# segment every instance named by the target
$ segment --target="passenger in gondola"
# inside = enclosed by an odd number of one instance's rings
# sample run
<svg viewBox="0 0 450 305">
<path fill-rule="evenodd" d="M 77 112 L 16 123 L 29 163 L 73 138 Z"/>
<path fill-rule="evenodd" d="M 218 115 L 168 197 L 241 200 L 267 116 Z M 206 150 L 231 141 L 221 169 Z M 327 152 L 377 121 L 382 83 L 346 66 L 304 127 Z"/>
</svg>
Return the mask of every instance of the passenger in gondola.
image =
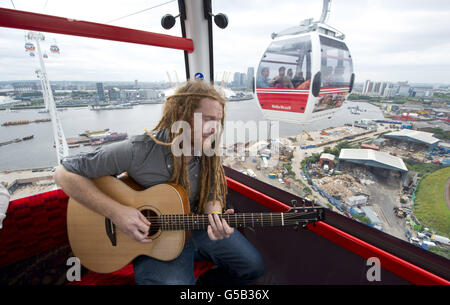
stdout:
<svg viewBox="0 0 450 305">
<path fill-rule="evenodd" d="M 271 87 L 280 88 L 293 88 L 292 82 L 291 81 L 286 74 L 286 68 L 283 66 L 279 68 L 279 75 L 273 78 L 269 83 L 269 84 Z"/>
<path fill-rule="evenodd" d="M 297 73 L 292 80 L 292 83 L 295 88 L 299 87 L 298 86 L 304 82 L 305 82 L 305 80 L 303 76 L 303 73 L 304 72 L 301 71 L 297 72 Z"/>
<path fill-rule="evenodd" d="M 291 68 L 290 67 L 287 71 L 287 75 L 289 79 L 289 81 L 290 79 L 292 83 L 293 76 L 293 72 Z"/>
<path fill-rule="evenodd" d="M 322 86 L 324 87 L 328 87 L 334 82 L 333 67 L 329 66 L 326 67 L 322 69 L 323 73 L 322 78 Z"/>
<path fill-rule="evenodd" d="M 259 88 L 270 88 L 269 81 L 269 68 L 267 67 L 263 67 L 261 70 L 261 75 L 258 76 L 256 85 L 258 89 Z"/>
<path fill-rule="evenodd" d="M 334 83 L 341 84 L 345 81 L 344 76 L 345 67 L 343 66 L 337 66 L 335 69 L 334 73 L 333 78 Z"/>
</svg>

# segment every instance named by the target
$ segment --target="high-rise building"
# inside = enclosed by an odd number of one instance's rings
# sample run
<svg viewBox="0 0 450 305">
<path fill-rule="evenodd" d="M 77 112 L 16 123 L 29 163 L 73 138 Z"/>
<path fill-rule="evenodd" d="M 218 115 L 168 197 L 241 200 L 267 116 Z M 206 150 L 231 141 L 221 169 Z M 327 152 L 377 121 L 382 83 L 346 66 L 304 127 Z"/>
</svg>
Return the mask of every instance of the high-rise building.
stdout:
<svg viewBox="0 0 450 305">
<path fill-rule="evenodd" d="M 392 97 L 396 95 L 398 89 L 395 85 L 391 83 L 387 83 L 386 89 L 385 87 L 382 97 Z"/>
<path fill-rule="evenodd" d="M 247 78 L 245 73 L 240 73 L 240 79 L 239 86 L 245 86 L 246 84 L 246 82 Z"/>
<path fill-rule="evenodd" d="M 367 90 L 367 92 L 365 93 L 369 94 L 373 92 L 374 84 L 374 82 L 369 82 Z"/>
<path fill-rule="evenodd" d="M 399 90 L 402 86 L 388 82 L 373 82 L 369 80 L 366 80 L 364 84 L 362 94 L 374 96 L 392 97 L 398 94 Z M 402 93 L 406 96 L 408 95 L 409 86 L 407 85 L 401 90 L 405 90 L 406 91 Z M 404 85 L 406 83 L 400 83 Z"/>
<path fill-rule="evenodd" d="M 254 69 L 253 67 L 249 67 L 247 71 L 247 88 L 253 88 L 254 76 Z"/>
<path fill-rule="evenodd" d="M 385 91 L 388 87 L 388 83 L 386 82 L 382 82 L 380 88 L 378 92 L 380 96 L 384 96 Z"/>
<path fill-rule="evenodd" d="M 239 86 L 240 84 L 240 74 L 239 72 L 235 72 L 234 74 L 233 81 L 233 85 L 235 86 Z"/>
<path fill-rule="evenodd" d="M 378 94 L 380 90 L 381 86 L 381 82 L 376 82 L 374 86 L 373 91 L 374 94 Z"/>
<path fill-rule="evenodd" d="M 12 84 L 12 85 L 14 89 L 14 94 L 30 93 L 38 90 L 38 86 L 37 86 L 36 82 L 30 82 L 25 81 L 21 82 L 16 82 Z"/>
<path fill-rule="evenodd" d="M 364 94 L 368 93 L 368 89 L 370 81 L 371 80 L 366 80 L 364 84 L 362 94 Z"/>
<path fill-rule="evenodd" d="M 98 95 L 99 101 L 105 101 L 105 99 L 103 83 L 96 83 Z"/>
<path fill-rule="evenodd" d="M 110 88 L 108 92 L 110 101 L 119 101 L 120 99 L 120 89 L 118 88 Z"/>
<path fill-rule="evenodd" d="M 407 85 L 401 84 L 398 91 L 398 95 L 403 96 L 410 96 L 410 89 L 411 89 L 409 85 L 405 84 Z"/>
</svg>

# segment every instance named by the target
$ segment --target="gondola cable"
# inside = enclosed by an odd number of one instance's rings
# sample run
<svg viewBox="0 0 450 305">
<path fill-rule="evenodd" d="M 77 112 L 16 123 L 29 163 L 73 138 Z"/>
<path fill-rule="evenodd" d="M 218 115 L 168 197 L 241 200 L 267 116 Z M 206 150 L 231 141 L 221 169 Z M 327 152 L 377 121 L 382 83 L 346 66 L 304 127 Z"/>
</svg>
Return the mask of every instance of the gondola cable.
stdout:
<svg viewBox="0 0 450 305">
<path fill-rule="evenodd" d="M 172 0 L 170 1 L 169 1 L 156 5 L 152 7 L 141 10 L 134 13 L 129 14 L 115 19 L 111 20 L 105 23 L 111 23 L 125 18 L 131 16 L 136 15 L 143 12 L 159 7 L 176 1 L 177 0 Z"/>
</svg>

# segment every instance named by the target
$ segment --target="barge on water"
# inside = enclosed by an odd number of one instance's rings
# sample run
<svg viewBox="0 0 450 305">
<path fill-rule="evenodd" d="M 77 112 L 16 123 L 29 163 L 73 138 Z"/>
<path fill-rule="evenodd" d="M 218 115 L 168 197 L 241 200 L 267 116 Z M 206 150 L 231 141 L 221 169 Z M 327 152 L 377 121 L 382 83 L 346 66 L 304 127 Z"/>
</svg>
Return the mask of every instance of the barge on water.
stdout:
<svg viewBox="0 0 450 305">
<path fill-rule="evenodd" d="M 79 134 L 79 136 L 89 137 L 96 134 L 101 134 L 105 133 L 109 131 L 109 128 L 107 128 L 103 130 L 91 131 L 87 130 L 82 133 Z"/>
<path fill-rule="evenodd" d="M 10 144 L 19 142 L 24 141 L 26 141 L 34 138 L 34 135 L 29 135 L 31 136 L 27 136 L 22 138 L 17 138 L 12 140 L 1 142 L 0 141 L 0 146 L 2 146 Z"/>
<path fill-rule="evenodd" d="M 28 124 L 31 122 L 28 120 L 21 120 L 19 121 L 10 121 L 2 123 L 2 126 L 6 126 L 23 125 Z"/>
</svg>

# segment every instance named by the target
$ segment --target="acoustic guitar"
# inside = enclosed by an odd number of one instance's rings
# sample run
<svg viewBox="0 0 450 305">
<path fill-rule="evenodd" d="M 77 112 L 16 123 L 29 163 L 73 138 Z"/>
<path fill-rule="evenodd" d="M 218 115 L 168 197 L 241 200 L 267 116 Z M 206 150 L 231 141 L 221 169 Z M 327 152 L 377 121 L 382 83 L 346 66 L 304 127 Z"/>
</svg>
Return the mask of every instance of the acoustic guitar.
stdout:
<svg viewBox="0 0 450 305">
<path fill-rule="evenodd" d="M 143 243 L 136 241 L 120 230 L 116 229 L 112 221 L 99 214 L 70 198 L 68 203 L 67 218 L 67 225 L 69 241 L 74 254 L 87 269 L 100 273 L 109 273 L 121 269 L 139 255 L 146 255 L 159 260 L 168 261 L 177 258 L 182 251 L 189 237 L 190 230 L 206 230 L 209 223 L 208 215 L 190 214 L 189 202 L 186 192 L 180 185 L 169 183 L 159 184 L 144 190 L 128 179 L 123 181 L 111 176 L 93 179 L 96 186 L 104 193 L 120 203 L 138 209 L 151 223 L 148 236 L 154 241 L 150 243 Z M 324 208 L 317 207 L 293 207 L 285 213 L 247 213 L 221 214 L 220 218 L 225 218 L 230 227 L 241 228 L 247 227 L 302 226 L 324 219 Z"/>
</svg>

